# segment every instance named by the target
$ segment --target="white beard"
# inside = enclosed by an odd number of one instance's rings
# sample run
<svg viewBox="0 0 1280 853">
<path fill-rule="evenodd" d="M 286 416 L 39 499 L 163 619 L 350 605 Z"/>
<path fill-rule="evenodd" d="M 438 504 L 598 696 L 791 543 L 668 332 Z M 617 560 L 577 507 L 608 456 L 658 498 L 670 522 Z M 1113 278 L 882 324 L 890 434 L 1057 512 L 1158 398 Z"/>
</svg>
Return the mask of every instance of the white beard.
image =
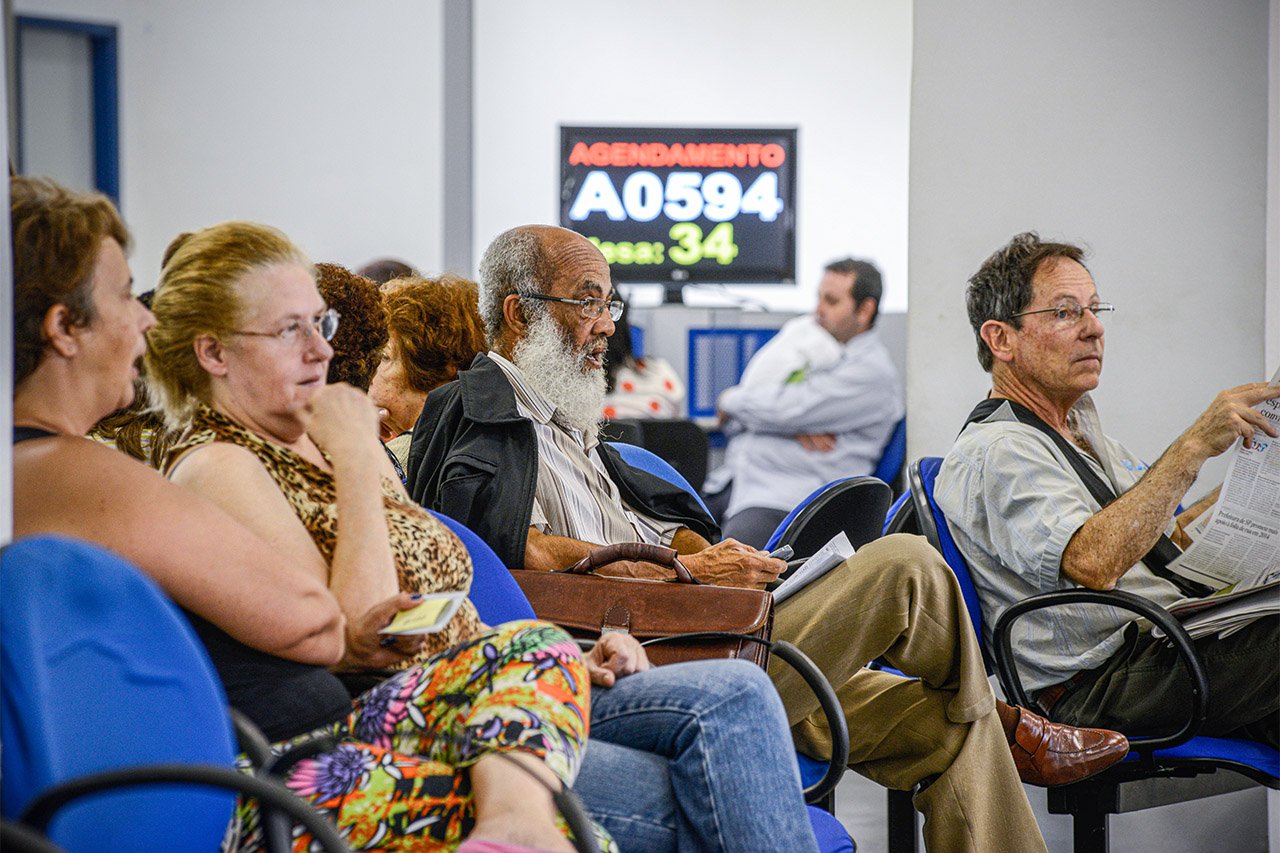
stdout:
<svg viewBox="0 0 1280 853">
<path fill-rule="evenodd" d="M 527 334 L 514 348 L 513 363 L 520 369 L 529 385 L 537 391 L 557 408 L 556 420 L 587 435 L 594 435 L 602 419 L 602 408 L 606 390 L 605 370 L 585 367 L 585 361 L 592 342 L 577 352 L 549 314 L 537 313 L 531 318 Z"/>
</svg>

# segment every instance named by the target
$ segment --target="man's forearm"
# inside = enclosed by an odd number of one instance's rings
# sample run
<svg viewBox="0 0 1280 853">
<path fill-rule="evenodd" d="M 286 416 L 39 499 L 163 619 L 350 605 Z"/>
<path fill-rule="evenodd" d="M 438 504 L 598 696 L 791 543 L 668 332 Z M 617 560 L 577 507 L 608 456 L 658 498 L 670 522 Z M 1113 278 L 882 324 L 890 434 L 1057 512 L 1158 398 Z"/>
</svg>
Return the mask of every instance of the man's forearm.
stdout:
<svg viewBox="0 0 1280 853">
<path fill-rule="evenodd" d="M 526 551 L 525 568 L 530 570 L 553 571 L 565 568 L 576 563 L 600 545 L 566 537 L 547 535 L 530 526 Z M 598 574 L 617 577 L 647 579 L 667 579 L 671 574 L 669 570 L 650 563 L 626 561 L 619 561 L 597 570 Z"/>
<path fill-rule="evenodd" d="M 709 547 L 710 543 L 703 537 L 688 528 L 682 527 L 673 535 L 670 547 L 676 550 L 679 555 L 685 555 L 698 553 Z"/>
<path fill-rule="evenodd" d="M 1113 588 L 1118 580 L 1152 548 L 1171 520 L 1179 501 L 1193 482 L 1206 457 L 1192 448 L 1180 438 L 1157 461 L 1134 486 L 1083 524 L 1068 543 L 1061 560 L 1061 572 L 1067 578 L 1088 588 L 1105 590 Z"/>
</svg>

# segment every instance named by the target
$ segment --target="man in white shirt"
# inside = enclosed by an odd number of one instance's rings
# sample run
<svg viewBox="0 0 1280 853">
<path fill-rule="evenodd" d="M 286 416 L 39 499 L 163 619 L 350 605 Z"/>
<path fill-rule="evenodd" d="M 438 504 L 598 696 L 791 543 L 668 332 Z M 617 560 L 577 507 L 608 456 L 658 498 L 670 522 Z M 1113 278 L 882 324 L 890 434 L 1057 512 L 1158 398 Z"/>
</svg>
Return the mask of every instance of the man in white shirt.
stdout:
<svg viewBox="0 0 1280 853">
<path fill-rule="evenodd" d="M 904 409 L 901 379 L 874 327 L 883 290 L 880 270 L 868 262 L 849 258 L 829 263 L 820 284 L 813 336 L 828 337 L 836 359 L 803 362 L 779 381 L 745 382 L 723 392 L 718 405 L 727 430 L 735 433 L 726 452 L 726 466 L 731 467 L 732 485 L 724 527 L 725 535 L 756 547 L 762 547 L 788 512 L 813 491 L 835 478 L 870 475 Z M 769 357 L 764 349 L 757 357 Z"/>
</svg>

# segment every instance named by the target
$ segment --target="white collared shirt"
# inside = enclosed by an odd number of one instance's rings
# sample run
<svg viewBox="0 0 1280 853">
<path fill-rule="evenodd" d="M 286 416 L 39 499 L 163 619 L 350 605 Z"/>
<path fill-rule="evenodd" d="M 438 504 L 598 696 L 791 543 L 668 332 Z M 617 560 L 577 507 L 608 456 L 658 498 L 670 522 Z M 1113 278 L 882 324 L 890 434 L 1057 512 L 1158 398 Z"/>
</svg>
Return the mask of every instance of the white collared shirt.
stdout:
<svg viewBox="0 0 1280 853">
<path fill-rule="evenodd" d="M 726 515 L 730 516 L 750 506 L 789 511 L 818 487 L 841 477 L 868 475 L 873 471 L 895 426 L 904 414 L 902 387 L 895 367 L 875 328 L 848 340 L 835 363 L 796 371 L 783 383 L 737 385 L 721 395 L 719 408 L 746 430 L 732 438 L 726 464 L 733 466 L 731 499 Z M 830 452 L 808 451 L 796 440 L 795 435 L 828 433 L 836 435 L 836 448 Z"/>
</svg>

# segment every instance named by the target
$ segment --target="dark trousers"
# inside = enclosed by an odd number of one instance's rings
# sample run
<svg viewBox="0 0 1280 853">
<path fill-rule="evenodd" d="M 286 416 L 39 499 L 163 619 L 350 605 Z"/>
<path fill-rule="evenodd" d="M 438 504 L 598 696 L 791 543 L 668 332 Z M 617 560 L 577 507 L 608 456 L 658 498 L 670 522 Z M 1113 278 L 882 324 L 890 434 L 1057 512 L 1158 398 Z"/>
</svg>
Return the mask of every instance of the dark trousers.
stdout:
<svg viewBox="0 0 1280 853">
<path fill-rule="evenodd" d="M 1073 725 L 1099 726 L 1134 734 L 1166 734 L 1177 730 L 1186 721 L 1191 702 L 1190 679 L 1175 650 L 1164 639 L 1155 639 L 1130 624 L 1121 649 L 1052 707 L 1052 718 Z M 1222 640 L 1213 635 L 1194 641 L 1209 679 L 1209 716 L 1200 734 L 1257 740 L 1275 747 L 1280 746 L 1280 616 L 1273 615 L 1259 619 Z"/>
</svg>

